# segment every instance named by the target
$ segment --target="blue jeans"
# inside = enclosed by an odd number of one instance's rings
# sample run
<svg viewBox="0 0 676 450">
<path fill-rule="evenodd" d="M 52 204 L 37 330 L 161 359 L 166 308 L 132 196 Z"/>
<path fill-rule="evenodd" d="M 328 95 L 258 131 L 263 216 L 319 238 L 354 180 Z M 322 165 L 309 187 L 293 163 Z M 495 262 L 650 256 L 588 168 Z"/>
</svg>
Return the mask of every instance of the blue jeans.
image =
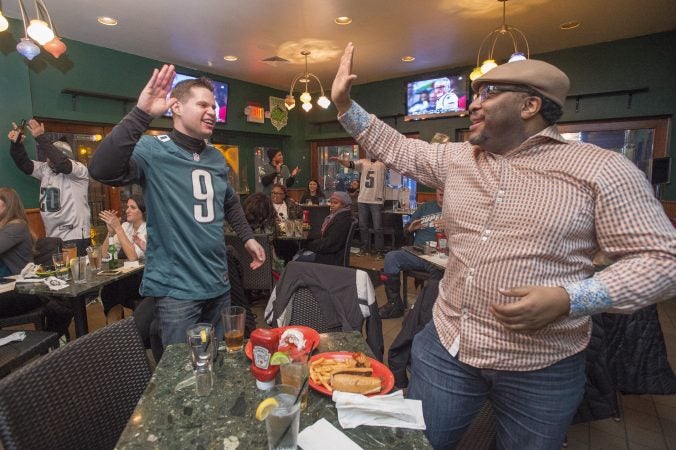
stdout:
<svg viewBox="0 0 676 450">
<path fill-rule="evenodd" d="M 214 327 L 214 337 L 217 343 L 224 335 L 224 327 L 221 315 L 224 308 L 230 306 L 230 291 L 221 296 L 205 300 L 182 300 L 169 297 L 156 297 L 155 310 L 163 347 L 172 344 L 187 342 L 186 331 L 189 326 L 199 323 L 211 323 Z"/>
<path fill-rule="evenodd" d="M 358 203 L 358 211 L 361 246 L 362 250 L 366 250 L 369 246 L 369 218 L 372 220 L 375 237 L 375 247 L 376 251 L 382 251 L 384 247 L 384 232 L 382 214 L 383 208 L 383 204 L 376 204 Z"/>
<path fill-rule="evenodd" d="M 583 396 L 585 383 L 585 362 L 584 351 L 542 369 L 522 372 L 474 368 L 461 362 L 450 354 L 441 344 L 433 322 L 429 323 L 414 339 L 412 349 L 412 374 L 408 397 L 422 400 L 423 412 L 427 428 L 426 435 L 435 449 L 452 449 L 459 441 L 487 399 L 491 402 L 497 421 L 497 448 L 502 449 L 560 449 L 573 416 Z"/>
<path fill-rule="evenodd" d="M 438 270 L 434 265 L 404 250 L 393 250 L 385 254 L 383 273 L 387 275 L 398 275 L 401 271 L 408 270 L 426 271 L 431 273 L 438 272 L 438 276 L 434 278 L 441 278 L 442 271 Z"/>
</svg>

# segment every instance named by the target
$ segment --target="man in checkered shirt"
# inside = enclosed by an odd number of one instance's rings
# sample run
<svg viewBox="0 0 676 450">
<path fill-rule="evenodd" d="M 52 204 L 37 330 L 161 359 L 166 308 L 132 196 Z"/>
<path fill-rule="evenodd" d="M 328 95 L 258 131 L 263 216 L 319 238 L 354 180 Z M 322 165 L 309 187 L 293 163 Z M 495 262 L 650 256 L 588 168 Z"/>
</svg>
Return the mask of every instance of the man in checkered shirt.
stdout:
<svg viewBox="0 0 676 450">
<path fill-rule="evenodd" d="M 431 144 L 405 137 L 351 101 L 353 45 L 348 43 L 331 90 L 341 124 L 365 150 L 399 172 L 433 188 L 444 188 L 442 218 L 450 253 L 433 312 L 433 319 L 413 342 L 409 397 L 422 400 L 427 436 L 435 448 L 454 448 L 486 400 L 490 401 L 498 421 L 497 442 L 499 448 L 559 449 L 584 391 L 585 375 L 584 350 L 589 342 L 592 314 L 603 312 L 628 313 L 658 301 L 676 297 L 676 232 L 653 194 L 645 175 L 623 155 L 587 143 L 567 142 L 554 125 L 561 116 L 569 86 L 568 77 L 556 67 L 541 61 L 529 60 L 503 64 L 472 82 L 472 89 L 478 94 L 470 106 L 471 125 L 468 143 Z M 591 259 L 599 250 L 616 262 L 597 273 Z"/>
</svg>

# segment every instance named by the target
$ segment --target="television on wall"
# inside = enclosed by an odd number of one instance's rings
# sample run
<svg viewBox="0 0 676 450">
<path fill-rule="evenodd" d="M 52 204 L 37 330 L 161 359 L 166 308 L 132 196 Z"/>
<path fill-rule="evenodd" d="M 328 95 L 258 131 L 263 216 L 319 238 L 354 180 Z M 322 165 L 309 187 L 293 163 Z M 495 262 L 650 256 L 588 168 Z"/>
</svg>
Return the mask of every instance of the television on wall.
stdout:
<svg viewBox="0 0 676 450">
<path fill-rule="evenodd" d="M 405 121 L 466 115 L 468 106 L 471 101 L 469 95 L 469 84 L 466 77 L 462 75 L 439 76 L 411 81 L 407 83 Z"/>
<path fill-rule="evenodd" d="M 214 86 L 214 95 L 216 103 L 216 119 L 217 123 L 226 123 L 227 119 L 227 107 L 229 90 L 229 86 L 227 82 L 223 82 L 211 80 Z M 180 81 L 196 79 L 197 77 L 177 73 L 172 84 L 172 90 Z M 171 117 L 172 115 L 171 109 L 164 114 L 165 117 Z"/>
</svg>

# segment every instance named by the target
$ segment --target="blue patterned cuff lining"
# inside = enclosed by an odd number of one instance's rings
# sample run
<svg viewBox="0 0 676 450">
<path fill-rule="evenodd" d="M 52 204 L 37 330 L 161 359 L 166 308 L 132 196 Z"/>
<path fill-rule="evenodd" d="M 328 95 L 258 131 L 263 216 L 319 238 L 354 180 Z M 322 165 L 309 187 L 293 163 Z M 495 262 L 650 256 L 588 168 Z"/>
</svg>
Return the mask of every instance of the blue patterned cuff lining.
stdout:
<svg viewBox="0 0 676 450">
<path fill-rule="evenodd" d="M 360 105 L 353 100 L 350 109 L 342 115 L 338 117 L 339 122 L 348 133 L 354 137 L 356 137 L 364 131 L 368 127 L 370 120 L 370 116 L 368 112 L 363 109 Z"/>
<path fill-rule="evenodd" d="M 603 282 L 594 278 L 587 279 L 564 286 L 564 288 L 568 293 L 570 300 L 570 310 L 569 317 L 573 318 L 590 315 L 608 310 L 612 306 L 612 302 L 608 294 L 608 292 Z"/>
</svg>

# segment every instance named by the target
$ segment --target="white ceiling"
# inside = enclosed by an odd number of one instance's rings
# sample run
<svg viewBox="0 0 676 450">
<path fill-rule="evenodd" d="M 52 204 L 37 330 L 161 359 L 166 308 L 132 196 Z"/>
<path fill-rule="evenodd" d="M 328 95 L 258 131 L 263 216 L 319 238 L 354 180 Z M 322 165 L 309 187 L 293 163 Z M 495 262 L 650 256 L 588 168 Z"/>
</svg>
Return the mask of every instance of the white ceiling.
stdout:
<svg viewBox="0 0 676 450">
<path fill-rule="evenodd" d="M 478 47 L 486 34 L 502 24 L 502 3 L 496 0 L 132 0 L 44 0 L 59 34 L 63 37 L 233 78 L 286 90 L 294 76 L 304 70 L 301 50 L 310 50 L 309 70 L 319 76 L 325 88 L 329 89 L 341 54 L 347 42 L 352 41 L 356 47 L 354 69 L 361 83 L 432 71 L 442 68 L 475 64 Z M 506 5 L 506 23 L 522 30 L 528 38 L 531 54 L 597 43 L 676 29 L 676 0 L 509 0 Z M 3 0 L 4 15 L 19 18 L 18 0 Z M 95 19 L 99 16 L 112 16 L 120 21 L 116 27 L 101 26 Z M 508 39 L 498 40 L 497 55 L 503 59 L 509 55 Z M 578 19 L 582 25 L 575 30 L 561 31 L 559 24 Z M 354 21 L 348 26 L 335 25 L 334 18 L 349 15 Z M 275 56 L 286 58 L 289 62 L 266 63 L 261 60 Z M 35 16 L 33 1 L 24 0 L 29 16 Z M 224 62 L 223 55 L 238 55 L 239 61 Z M 415 62 L 403 63 L 400 58 L 406 55 L 415 55 Z"/>
</svg>

